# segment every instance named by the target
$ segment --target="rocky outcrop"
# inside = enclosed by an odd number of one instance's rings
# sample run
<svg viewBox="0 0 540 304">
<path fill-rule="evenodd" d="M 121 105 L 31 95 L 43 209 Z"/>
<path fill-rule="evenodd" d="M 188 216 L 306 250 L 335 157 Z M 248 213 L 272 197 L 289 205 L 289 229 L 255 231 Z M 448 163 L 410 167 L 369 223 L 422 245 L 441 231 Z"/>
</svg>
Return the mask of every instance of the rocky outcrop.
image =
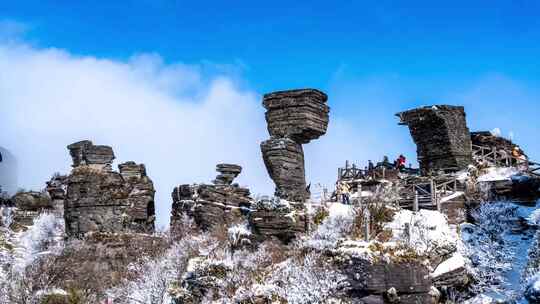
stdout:
<svg viewBox="0 0 540 304">
<path fill-rule="evenodd" d="M 270 176 L 276 184 L 276 196 L 291 201 L 303 202 L 309 198 L 309 193 L 306 188 L 304 161 L 302 145 L 320 137 L 326 133 L 329 120 L 329 108 L 326 104 L 327 96 L 323 92 L 313 89 L 301 89 L 299 90 L 281 91 L 264 95 L 263 104 L 267 111 L 265 115 L 271 139 L 261 143 L 261 150 L 265 164 Z"/>
<path fill-rule="evenodd" d="M 306 211 L 302 203 L 293 203 L 281 200 L 277 198 L 272 199 L 268 198 L 263 198 L 255 204 L 249 217 L 249 221 L 254 233 L 261 240 L 271 239 L 275 237 L 285 243 L 287 243 L 294 238 L 297 233 L 305 233 L 308 229 L 308 225 L 309 219 Z"/>
<path fill-rule="evenodd" d="M 198 227 L 204 230 L 208 230 L 218 227 L 229 226 L 233 223 L 245 220 L 252 204 L 249 189 L 241 187 L 237 184 L 233 184 L 234 178 L 239 175 L 241 171 L 241 167 L 237 165 L 225 164 L 218 164 L 216 170 L 220 173 L 212 184 L 196 184 L 192 185 L 188 184 L 181 185 L 175 188 L 172 193 L 173 204 L 171 214 L 171 229 L 176 233 L 180 232 L 183 228 L 183 217 L 186 216 L 193 218 Z"/>
<path fill-rule="evenodd" d="M 11 228 L 17 230 L 25 229 L 33 224 L 34 219 L 44 212 L 51 212 L 55 209 L 52 201 L 46 193 L 33 191 L 29 191 L 27 192 L 20 192 L 16 194 L 10 199 L 10 203 L 14 208 L 13 210 Z"/>
<path fill-rule="evenodd" d="M 427 267 L 422 265 L 421 261 L 412 261 L 400 263 L 377 261 L 372 261 L 352 256 L 343 267 L 344 274 L 349 278 L 348 283 L 348 290 L 353 298 L 359 298 L 362 300 L 373 300 L 377 299 L 381 302 L 372 302 L 376 303 L 438 303 L 438 299 L 434 298 L 431 293 L 432 287 L 432 282 L 429 276 L 429 271 Z"/>
<path fill-rule="evenodd" d="M 66 222 L 66 232 L 68 236 L 81 236 L 89 232 L 106 232 L 110 233 L 125 232 L 153 232 L 155 218 L 154 195 L 155 191 L 151 180 L 146 174 L 145 165 L 128 162 L 119 165 L 120 172 L 112 172 L 111 165 L 114 155 L 112 148 L 104 146 L 93 146 L 88 140 L 67 146 L 73 159 L 74 168 L 66 181 L 66 186 L 64 217 Z M 61 198 L 60 191 L 51 183 L 50 191 L 58 191 L 58 198 Z"/>
<path fill-rule="evenodd" d="M 58 213 L 63 215 L 65 199 L 66 195 L 68 177 L 64 175 L 56 174 L 46 183 L 46 187 L 45 189 L 52 201 L 55 210 Z"/>
<path fill-rule="evenodd" d="M 425 175 L 442 171 L 457 171 L 465 168 L 472 163 L 471 137 L 466 122 L 466 115 L 463 107 L 459 106 L 441 105 L 432 106 L 415 109 L 396 114 L 400 117 L 400 124 L 408 125 L 413 139 L 417 146 L 418 161 L 419 161 L 422 174 Z"/>
<path fill-rule="evenodd" d="M 112 170 L 112 163 L 115 158 L 113 150 L 110 146 L 95 145 L 90 141 L 86 140 L 78 142 L 72 144 L 67 147 L 70 152 L 73 162 L 73 168 L 78 167 L 84 165 L 99 169 L 103 169 Z"/>
</svg>

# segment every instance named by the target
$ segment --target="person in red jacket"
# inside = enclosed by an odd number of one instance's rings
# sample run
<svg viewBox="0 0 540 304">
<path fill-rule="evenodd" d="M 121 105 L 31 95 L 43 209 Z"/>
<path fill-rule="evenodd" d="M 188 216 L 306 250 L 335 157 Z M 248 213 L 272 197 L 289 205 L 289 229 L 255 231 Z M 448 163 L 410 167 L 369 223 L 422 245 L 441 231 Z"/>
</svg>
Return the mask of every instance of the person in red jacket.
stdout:
<svg viewBox="0 0 540 304">
<path fill-rule="evenodd" d="M 401 153 L 397 160 L 397 169 L 399 170 L 403 170 L 406 166 L 406 157 L 403 155 Z"/>
</svg>

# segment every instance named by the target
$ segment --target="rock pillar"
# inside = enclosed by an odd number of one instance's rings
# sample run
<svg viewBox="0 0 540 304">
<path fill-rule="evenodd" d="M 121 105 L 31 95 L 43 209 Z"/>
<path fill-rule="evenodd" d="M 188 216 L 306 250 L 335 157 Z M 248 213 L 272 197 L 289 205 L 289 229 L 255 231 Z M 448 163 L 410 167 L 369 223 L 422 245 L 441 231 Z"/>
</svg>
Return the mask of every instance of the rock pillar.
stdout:
<svg viewBox="0 0 540 304">
<path fill-rule="evenodd" d="M 329 108 L 326 103 L 327 95 L 320 91 L 313 89 L 300 89 L 295 90 L 275 92 L 264 95 L 263 104 L 267 111 L 265 115 L 269 133 L 271 138 L 261 143 L 261 149 L 265 165 L 270 176 L 276 185 L 276 196 L 290 201 L 303 202 L 309 198 L 309 193 L 306 188 L 304 157 L 302 145 L 320 137 L 326 133 L 329 120 Z"/>
<path fill-rule="evenodd" d="M 466 123 L 466 115 L 463 107 L 459 106 L 441 105 L 436 105 L 410 110 L 396 114 L 401 120 L 400 124 L 408 126 L 413 139 L 417 146 L 417 154 L 423 176 L 431 172 L 448 171 L 457 171 L 465 168 L 472 163 L 472 156 L 471 135 Z"/>
</svg>

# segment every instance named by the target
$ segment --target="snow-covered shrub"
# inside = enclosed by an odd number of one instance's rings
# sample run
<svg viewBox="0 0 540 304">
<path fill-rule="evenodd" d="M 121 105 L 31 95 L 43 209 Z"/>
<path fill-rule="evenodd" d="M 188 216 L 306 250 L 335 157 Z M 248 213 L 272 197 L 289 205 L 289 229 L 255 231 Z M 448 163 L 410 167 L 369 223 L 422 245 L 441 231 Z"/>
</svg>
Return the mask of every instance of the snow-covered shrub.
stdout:
<svg viewBox="0 0 540 304">
<path fill-rule="evenodd" d="M 338 203 L 330 204 L 328 211 L 328 215 L 321 224 L 316 227 L 315 231 L 304 238 L 302 246 L 309 247 L 318 250 L 330 250 L 334 248 L 339 240 L 350 234 L 354 216 L 354 211 L 351 206 L 345 205 Z"/>
<path fill-rule="evenodd" d="M 251 244 L 250 238 L 252 234 L 248 222 L 244 222 L 231 226 L 228 230 L 228 234 L 231 251 L 233 251 L 244 246 L 247 246 Z"/>
<path fill-rule="evenodd" d="M 177 286 L 182 276 L 186 270 L 190 259 L 200 253 L 200 246 L 207 243 L 206 235 L 203 235 L 199 237 L 185 238 L 175 243 L 162 255 L 155 257 L 144 257 L 128 266 L 128 270 L 129 276 L 125 278 L 120 285 L 106 292 L 107 296 L 116 303 L 127 304 L 145 303 L 156 304 L 167 304 L 171 302 L 169 291 L 172 287 Z"/>
<path fill-rule="evenodd" d="M 378 187 L 372 195 L 362 200 L 362 203 L 354 208 L 355 213 L 352 230 L 352 236 L 357 239 L 366 237 L 365 234 L 365 229 L 366 221 L 369 221 L 370 238 L 376 236 L 383 231 L 384 224 L 391 221 L 397 208 L 397 203 L 399 196 L 398 188 L 391 186 L 385 186 L 383 187 Z"/>
<path fill-rule="evenodd" d="M 504 202 L 497 203 L 484 203 L 471 214 L 474 219 L 475 224 L 462 224 L 461 228 L 464 245 L 461 249 L 463 255 L 469 258 L 472 266 L 470 270 L 475 282 L 473 286 L 473 291 L 480 292 L 487 290 L 498 291 L 505 281 L 504 272 L 512 268 L 513 259 L 516 253 L 514 247 L 503 236 L 512 229 L 511 220 L 517 216 L 518 207 L 510 203 Z"/>
<path fill-rule="evenodd" d="M 16 246 L 15 261 L 15 270 L 21 272 L 37 258 L 41 255 L 50 254 L 58 254 L 63 247 L 64 227 L 64 220 L 61 218 L 51 213 L 41 213 L 34 221 L 33 225 L 29 227 L 29 229 L 20 233 Z"/>
<path fill-rule="evenodd" d="M 325 261 L 323 257 L 316 253 L 308 253 L 308 254 L 291 258 L 275 266 L 270 279 L 264 283 L 280 296 L 286 299 L 289 304 L 328 303 L 329 299 L 335 296 L 341 285 L 346 280 L 344 276 L 334 269 L 333 265 Z"/>
</svg>

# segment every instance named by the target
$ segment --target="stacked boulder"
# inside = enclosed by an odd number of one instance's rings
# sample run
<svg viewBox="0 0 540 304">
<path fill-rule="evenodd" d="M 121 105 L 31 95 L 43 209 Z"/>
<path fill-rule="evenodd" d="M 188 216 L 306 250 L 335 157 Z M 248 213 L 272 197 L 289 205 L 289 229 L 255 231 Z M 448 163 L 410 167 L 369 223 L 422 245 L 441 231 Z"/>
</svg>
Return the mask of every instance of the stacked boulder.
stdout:
<svg viewBox="0 0 540 304">
<path fill-rule="evenodd" d="M 232 181 L 240 174 L 242 170 L 241 166 L 230 164 L 217 164 L 216 169 L 219 173 L 212 184 L 186 184 L 175 187 L 172 193 L 173 204 L 171 215 L 171 228 L 175 233 L 179 233 L 184 227 L 183 216 L 191 217 L 199 228 L 206 230 L 212 229 L 218 227 L 229 226 L 245 219 L 251 208 L 252 202 L 249 189 L 241 187 Z"/>
<path fill-rule="evenodd" d="M 128 162 L 119 165 L 120 172 L 113 171 L 111 165 L 115 157 L 112 148 L 107 146 L 95 146 L 89 141 L 83 141 L 67 146 L 73 159 L 73 169 L 66 181 L 66 185 L 64 216 L 66 224 L 66 232 L 68 236 L 82 236 L 89 232 L 105 232 L 109 233 L 132 232 L 150 233 L 154 231 L 155 212 L 154 201 L 154 195 L 155 191 L 151 180 L 146 174 L 145 165 Z M 62 195 L 58 188 L 51 184 L 49 193 L 58 193 L 54 196 L 61 200 Z"/>
<path fill-rule="evenodd" d="M 466 115 L 463 107 L 459 106 L 443 105 L 438 105 L 419 108 L 399 113 L 396 115 L 401 118 L 400 124 L 408 125 L 410 132 L 417 147 L 418 160 L 420 164 L 420 168 L 423 175 L 427 175 L 443 171 L 458 171 L 467 168 L 472 162 L 472 154 L 471 135 L 466 123 Z"/>
<path fill-rule="evenodd" d="M 261 143 L 261 149 L 265 165 L 270 176 L 276 185 L 276 196 L 289 201 L 304 202 L 309 198 L 310 192 L 306 189 L 304 155 L 302 145 L 320 137 L 326 133 L 329 120 L 329 108 L 326 103 L 327 95 L 320 91 L 313 89 L 300 89 L 295 90 L 275 92 L 264 95 L 263 104 L 267 111 L 265 115 L 269 133 L 271 138 Z"/>
</svg>

